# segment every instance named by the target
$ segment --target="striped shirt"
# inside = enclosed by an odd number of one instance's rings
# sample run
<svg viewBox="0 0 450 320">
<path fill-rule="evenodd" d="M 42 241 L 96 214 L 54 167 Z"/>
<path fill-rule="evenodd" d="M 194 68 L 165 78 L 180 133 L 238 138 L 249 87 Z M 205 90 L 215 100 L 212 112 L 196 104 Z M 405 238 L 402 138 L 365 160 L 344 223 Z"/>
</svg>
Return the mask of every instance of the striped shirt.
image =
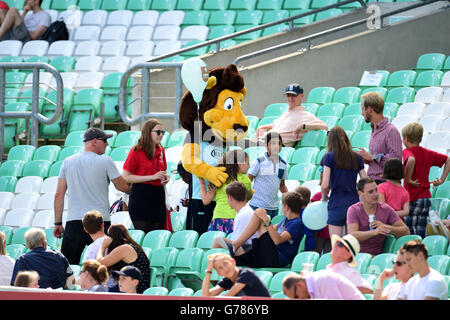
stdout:
<svg viewBox="0 0 450 320">
<path fill-rule="evenodd" d="M 370 178 L 374 180 L 386 180 L 381 177 L 383 170 L 384 163 L 391 158 L 396 158 L 402 161 L 402 140 L 399 132 L 395 126 L 390 123 L 387 118 L 382 119 L 375 128 L 371 123 L 372 130 L 369 142 L 369 151 L 376 159 L 369 164 L 369 168 L 367 173 Z"/>
</svg>

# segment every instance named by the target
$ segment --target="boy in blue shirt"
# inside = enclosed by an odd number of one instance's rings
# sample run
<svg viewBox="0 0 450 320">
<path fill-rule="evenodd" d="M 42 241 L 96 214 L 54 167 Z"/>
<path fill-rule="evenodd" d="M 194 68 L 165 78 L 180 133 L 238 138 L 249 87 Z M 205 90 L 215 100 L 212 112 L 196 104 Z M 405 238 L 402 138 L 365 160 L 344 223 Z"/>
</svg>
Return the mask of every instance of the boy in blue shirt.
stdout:
<svg viewBox="0 0 450 320">
<path fill-rule="evenodd" d="M 291 263 L 297 253 L 301 241 L 304 234 L 304 226 L 300 216 L 303 200 L 301 195 L 296 192 L 285 192 L 282 197 L 282 210 L 285 217 L 278 225 L 272 225 L 270 217 L 265 209 L 257 208 L 247 226 L 241 234 L 238 239 L 232 242 L 233 248 L 231 254 L 235 259 L 238 266 L 248 266 L 253 268 L 268 267 L 286 267 Z M 258 233 L 258 237 L 252 240 L 252 247 L 245 252 L 241 247 L 256 231 Z"/>
</svg>

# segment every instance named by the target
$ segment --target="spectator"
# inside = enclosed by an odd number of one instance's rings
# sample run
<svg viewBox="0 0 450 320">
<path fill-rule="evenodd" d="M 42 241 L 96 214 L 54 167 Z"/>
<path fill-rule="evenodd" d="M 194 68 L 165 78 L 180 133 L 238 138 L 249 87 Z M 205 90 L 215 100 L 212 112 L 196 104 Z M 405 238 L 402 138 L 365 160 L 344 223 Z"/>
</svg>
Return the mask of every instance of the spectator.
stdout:
<svg viewBox="0 0 450 320">
<path fill-rule="evenodd" d="M 167 211 L 165 199 L 166 199 L 164 185 L 167 184 L 170 178 L 166 172 L 167 166 L 165 151 L 161 144 L 161 141 L 165 132 L 161 124 L 155 119 L 148 119 L 145 123 L 141 131 L 141 135 L 136 146 L 132 147 L 123 166 L 123 175 L 127 182 L 132 184 L 128 205 L 130 217 L 133 223 L 134 228 L 141 230 L 147 233 L 153 230 L 162 229 L 166 218 Z"/>
<path fill-rule="evenodd" d="M 142 247 L 133 240 L 128 231 L 122 224 L 112 224 L 108 230 L 108 235 L 103 241 L 97 256 L 97 261 L 109 268 L 113 276 L 108 283 L 109 292 L 119 292 L 118 280 L 111 271 L 121 270 L 124 267 L 129 265 L 137 268 L 141 271 L 142 279 L 139 283 L 137 290 L 138 293 L 143 293 L 150 285 L 150 271 L 149 260 Z"/>
<path fill-rule="evenodd" d="M 348 209 L 347 216 L 347 227 L 348 233 L 352 234 L 359 242 L 361 252 L 369 253 L 375 255 L 382 253 L 382 249 L 386 234 L 391 234 L 398 238 L 409 234 L 408 228 L 395 212 L 389 205 L 378 202 L 378 195 L 376 182 L 369 178 L 363 178 L 358 181 L 357 186 L 358 191 L 361 201 L 353 205 Z M 373 217 L 374 221 L 369 224 L 369 216 Z"/>
<path fill-rule="evenodd" d="M 87 247 L 83 257 L 83 262 L 90 260 L 95 260 L 98 252 L 101 246 L 103 241 L 106 236 L 104 232 L 104 226 L 103 217 L 101 213 L 96 210 L 93 210 L 86 213 L 83 217 L 82 222 L 84 230 L 88 233 L 91 238 L 93 242 Z"/>
<path fill-rule="evenodd" d="M 425 245 L 419 240 L 413 240 L 405 243 L 402 248 L 405 252 L 404 254 L 407 266 L 411 271 L 412 273 L 416 273 L 402 288 L 398 296 L 398 299 L 405 300 L 447 300 L 448 296 L 448 288 L 444 277 L 437 271 L 430 267 L 427 260 L 428 256 L 428 251 Z"/>
<path fill-rule="evenodd" d="M 386 203 L 394 209 L 399 216 L 404 220 L 405 217 L 409 215 L 409 206 L 410 208 L 409 199 L 409 194 L 405 188 L 402 185 L 401 181 L 404 177 L 404 170 L 402 162 L 398 159 L 393 158 L 386 161 L 383 168 L 383 173 L 382 177 L 388 180 L 386 182 L 382 183 L 378 186 L 379 196 L 379 203 Z"/>
<path fill-rule="evenodd" d="M 410 208 L 409 215 L 405 217 L 405 222 L 409 229 L 411 234 L 416 234 L 424 238 L 426 234 L 426 229 L 427 221 L 431 204 L 430 197 L 431 199 L 429 176 L 429 171 L 432 166 L 442 167 L 444 164 L 444 168 L 440 178 L 430 183 L 436 187 L 444 183 L 450 171 L 450 157 L 419 146 L 423 135 L 423 127 L 416 121 L 405 126 L 402 130 L 403 145 L 407 148 L 403 150 L 403 161 L 405 169 L 405 177 L 404 181 L 405 189 L 409 192 L 410 200 Z"/>
<path fill-rule="evenodd" d="M 208 264 L 202 286 L 202 296 L 216 296 L 227 290 L 226 296 L 254 296 L 271 297 L 267 287 L 253 270 L 248 268 L 238 268 L 234 259 L 227 253 L 216 253 L 208 256 Z M 210 278 L 213 269 L 215 269 L 220 277 L 224 277 L 210 290 Z"/>
<path fill-rule="evenodd" d="M 410 268 L 408 268 L 404 254 L 405 253 L 404 249 L 400 249 L 397 254 L 396 258 L 393 264 L 393 269 L 387 269 L 383 271 L 377 279 L 376 286 L 373 298 L 375 300 L 396 300 L 398 295 L 402 288 L 409 280 L 414 275 Z M 390 282 L 383 290 L 383 285 L 386 280 L 394 277 L 400 281 Z"/>
<path fill-rule="evenodd" d="M 54 204 L 54 228 L 53 233 L 55 237 L 59 238 L 63 236 L 61 251 L 71 264 L 79 264 L 83 249 L 93 241 L 83 228 L 82 219 L 85 213 L 92 210 L 97 210 L 102 214 L 106 229 L 110 224 L 109 184 L 111 180 L 117 189 L 124 192 L 129 192 L 129 187 L 120 174 L 111 158 L 103 155 L 108 144 L 107 139 L 113 136 L 97 128 L 89 128 L 84 135 L 84 151 L 65 159 L 60 170 Z M 67 190 L 68 196 L 68 213 L 65 228 L 62 224 L 62 216 L 64 208 L 64 198 Z"/>
<path fill-rule="evenodd" d="M 305 251 L 314 251 L 316 248 L 315 234 L 316 232 L 304 226 L 305 240 Z M 301 216 L 302 217 L 303 212 L 307 205 L 309 204 L 311 196 L 311 192 L 308 187 L 303 186 L 299 186 L 293 191 L 299 193 L 302 197 L 303 201 L 301 205 L 302 209 Z"/>
<path fill-rule="evenodd" d="M 232 242 L 233 248 L 231 255 L 235 257 L 237 264 L 252 267 L 285 267 L 291 263 L 298 251 L 299 246 L 304 233 L 304 228 L 303 223 L 300 217 L 302 200 L 300 193 L 288 192 L 282 195 L 282 210 L 285 217 L 280 223 L 275 226 L 271 224 L 270 218 L 265 209 L 260 208 L 256 209 L 247 226 L 236 241 Z M 241 247 L 256 231 L 258 234 L 257 238 L 253 239 L 251 250 L 244 252 Z"/>
<path fill-rule="evenodd" d="M 54 289 L 61 288 L 69 288 L 73 286 L 74 282 L 74 277 L 73 272 L 68 261 L 61 252 L 50 250 L 47 249 L 47 244 L 45 232 L 39 228 L 31 228 L 24 234 L 26 245 L 30 250 L 30 251 L 18 257 L 15 263 L 10 285 L 14 285 L 17 274 L 21 271 L 36 271 L 39 275 L 39 287 L 44 288 L 50 288 Z"/>
<path fill-rule="evenodd" d="M 222 247 L 232 249 L 232 242 L 238 239 L 250 221 L 254 211 L 248 204 L 246 195 L 248 191 L 246 186 L 241 182 L 237 181 L 233 181 L 225 187 L 228 204 L 236 213 L 234 220 L 233 229 L 231 239 L 216 237 L 213 244 L 212 248 L 218 248 Z M 254 240 L 257 236 L 256 231 L 242 246 L 245 252 L 251 248 L 253 238 Z"/>
<path fill-rule="evenodd" d="M 15 260 L 8 256 L 6 250 L 6 237 L 4 233 L 0 231 L 0 285 L 6 286 L 10 285 L 10 281 L 14 266 L 15 262 Z"/>
<path fill-rule="evenodd" d="M 114 271 L 115 276 L 119 278 L 118 282 L 120 290 L 120 292 L 127 293 L 132 293 L 136 294 L 138 289 L 139 284 L 142 280 L 142 276 L 141 271 L 137 268 L 133 266 L 125 266 L 118 271 Z"/>
<path fill-rule="evenodd" d="M 14 284 L 15 287 L 39 288 L 39 276 L 38 272 L 34 271 L 19 271 L 17 275 Z"/>
<path fill-rule="evenodd" d="M 288 111 L 283 114 L 271 124 L 260 126 L 256 132 L 256 138 L 262 138 L 265 131 L 280 133 L 286 147 L 294 147 L 297 142 L 302 139 L 303 135 L 310 130 L 328 130 L 327 124 L 311 113 L 305 110 L 305 108 L 301 105 L 304 97 L 303 88 L 298 84 L 291 84 L 286 87 L 285 92 L 287 102 L 289 107 Z"/>
<path fill-rule="evenodd" d="M 346 221 L 346 217 L 348 208 L 359 200 L 356 188 L 356 182 L 358 174 L 362 178 L 367 178 L 362 157 L 353 151 L 348 137 L 344 130 L 337 125 L 328 131 L 327 146 L 327 152 L 323 157 L 320 164 L 323 167 L 321 189 L 323 202 L 328 200 L 328 223 L 330 238 L 334 233 L 340 237 L 344 236 L 344 228 Z M 328 198 L 330 190 L 331 192 Z"/>
<path fill-rule="evenodd" d="M 227 235 L 233 231 L 233 227 L 234 219 L 236 215 L 236 211 L 231 208 L 227 200 L 225 189 L 228 184 L 234 181 L 238 181 L 244 183 L 246 189 L 244 192 L 244 196 L 252 190 L 252 182 L 246 174 L 249 167 L 249 159 L 247 154 L 241 150 L 230 150 L 225 154 L 220 163 L 220 165 L 226 168 L 226 172 L 229 176 L 219 189 L 210 182 L 207 190 L 203 179 L 200 179 L 201 194 L 203 203 L 205 206 L 211 203 L 214 198 L 216 199 L 216 204 L 213 213 L 212 220 L 208 228 L 208 231 L 222 231 Z"/>
<path fill-rule="evenodd" d="M 348 234 L 341 238 L 337 235 L 332 235 L 332 249 L 330 254 L 331 258 L 331 264 L 327 266 L 327 269 L 340 274 L 349 280 L 364 294 L 372 294 L 373 292 L 371 285 L 367 282 L 355 268 L 357 265 L 356 255 L 360 252 L 360 246 L 358 241 L 353 235 Z"/>
<path fill-rule="evenodd" d="M 376 92 L 370 92 L 361 96 L 362 101 L 361 106 L 362 114 L 364 117 L 366 122 L 371 124 L 372 129 L 369 141 L 369 152 L 362 148 L 358 152 L 369 166 L 367 173 L 368 177 L 375 181 L 378 185 L 386 180 L 381 176 L 384 164 L 388 159 L 393 158 L 401 159 L 402 155 L 402 144 L 400 134 L 398 130 L 388 120 L 383 114 L 384 106 L 384 101 L 380 94 Z"/>
<path fill-rule="evenodd" d="M 179 174 L 183 182 L 185 183 L 179 194 L 179 201 L 175 207 L 176 208 L 171 208 L 171 212 L 172 211 L 187 213 L 187 208 L 189 204 L 190 200 L 192 196 L 192 174 L 185 170 L 183 166 L 180 160 L 177 166 L 177 169 L 171 171 L 172 174 Z"/>
<path fill-rule="evenodd" d="M 43 33 L 44 33 L 51 23 L 51 16 L 41 8 L 42 0 L 26 0 L 26 3 L 23 9 L 22 15 L 17 8 L 10 8 L 6 12 L 2 10 L 4 14 L 0 14 L 0 40 L 19 40 L 25 42 L 32 40 L 39 40 Z"/>
<path fill-rule="evenodd" d="M 322 270 L 314 272 L 308 276 L 299 275 L 294 273 L 284 277 L 282 285 L 283 291 L 286 296 L 292 299 L 324 299 L 347 300 L 365 300 L 363 294 L 346 278 L 338 273 L 327 270 Z"/>
<path fill-rule="evenodd" d="M 265 209 L 271 218 L 275 217 L 278 213 L 279 200 L 278 195 L 278 189 L 283 193 L 289 191 L 285 185 L 285 180 L 288 174 L 287 163 L 279 155 L 283 143 L 280 134 L 275 132 L 271 132 L 265 135 L 267 151 L 263 156 L 256 159 L 251 166 L 248 172 L 248 176 L 253 182 L 253 188 L 255 191 L 252 198 L 249 203 L 253 210 L 260 208 Z"/>
<path fill-rule="evenodd" d="M 108 279 L 108 270 L 105 266 L 100 264 L 98 261 L 90 259 L 91 260 L 84 261 L 81 268 L 81 271 L 77 280 L 77 284 L 79 284 L 82 290 L 86 290 L 89 292 L 107 292 L 108 290 L 104 285 Z"/>
</svg>

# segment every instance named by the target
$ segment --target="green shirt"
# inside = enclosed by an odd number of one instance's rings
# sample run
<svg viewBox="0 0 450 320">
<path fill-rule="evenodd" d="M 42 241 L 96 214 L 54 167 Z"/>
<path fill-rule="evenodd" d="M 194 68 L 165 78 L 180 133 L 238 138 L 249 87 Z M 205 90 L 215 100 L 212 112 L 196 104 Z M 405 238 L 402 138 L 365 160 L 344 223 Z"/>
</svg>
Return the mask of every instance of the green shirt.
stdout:
<svg viewBox="0 0 450 320">
<path fill-rule="evenodd" d="M 225 188 L 228 184 L 224 184 L 216 190 L 216 205 L 213 214 L 213 219 L 234 219 L 236 215 L 236 211 L 231 208 L 228 203 Z M 252 183 L 246 174 L 239 173 L 236 181 L 242 182 L 246 187 L 249 192 L 252 188 Z"/>
</svg>

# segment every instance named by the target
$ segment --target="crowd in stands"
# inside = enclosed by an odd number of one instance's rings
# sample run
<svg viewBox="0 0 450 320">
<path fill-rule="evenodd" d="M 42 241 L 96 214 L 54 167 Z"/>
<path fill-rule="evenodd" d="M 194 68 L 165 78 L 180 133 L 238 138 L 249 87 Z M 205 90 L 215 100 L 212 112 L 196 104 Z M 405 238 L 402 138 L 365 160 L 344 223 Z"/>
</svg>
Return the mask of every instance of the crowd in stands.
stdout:
<svg viewBox="0 0 450 320">
<path fill-rule="evenodd" d="M 209 256 L 201 290 L 201 296 L 233 295 L 271 297 L 267 286 L 254 271 L 260 268 L 283 268 L 291 266 L 303 239 L 306 251 L 330 252 L 331 262 L 324 270 L 293 273 L 284 278 L 282 288 L 285 296 L 294 299 L 365 299 L 365 294 L 373 295 L 373 299 L 447 299 L 448 289 L 444 277 L 427 263 L 429 248 L 420 240 L 408 241 L 399 248 L 393 267 L 381 271 L 374 290 L 355 268 L 357 254 L 365 253 L 375 257 L 381 253 L 387 236 L 419 235 L 423 239 L 427 235 L 430 207 L 430 184 L 437 187 L 446 180 L 450 170 L 450 157 L 419 146 L 423 132 L 420 123 L 409 123 L 400 132 L 382 116 L 384 101 L 378 93 L 370 93 L 362 96 L 361 112 L 372 127 L 369 150 L 354 151 L 344 130 L 338 126 L 329 129 L 327 151 L 321 161 L 321 191 L 313 195 L 304 185 L 290 192 L 285 183 L 287 176 L 287 163 L 280 155 L 286 131 L 280 132 L 276 124 L 262 138 L 267 151 L 251 163 L 246 153 L 240 150 L 227 151 L 218 165 L 226 168 L 228 179 L 220 188 L 200 179 L 200 194 L 204 205 L 214 204 L 209 221 L 205 221 L 204 212 L 197 212 L 193 219 L 199 219 L 201 223 L 192 222 L 187 226 L 201 234 L 208 231 L 223 231 L 226 238 L 216 238 L 212 247 L 226 250 Z M 131 149 L 121 175 L 109 157 L 103 156 L 109 135 L 99 129 L 90 128 L 84 134 L 85 151 L 66 159 L 61 169 L 55 200 L 55 219 L 54 236 L 63 238 L 61 251 L 49 250 L 43 229 L 29 228 L 24 237 L 29 251 L 14 260 L 5 255 L 5 235 L 0 232 L 0 279 L 2 285 L 48 288 L 80 288 L 85 291 L 104 292 L 144 293 L 150 286 L 150 261 L 144 248 L 135 241 L 123 224 L 111 224 L 108 196 L 109 181 L 129 196 L 128 211 L 134 227 L 147 233 L 154 230 L 168 229 L 165 185 L 169 180 L 164 148 L 160 145 L 164 130 L 158 120 L 150 119 L 144 125 L 137 145 Z M 310 201 L 328 201 L 328 223 L 323 230 L 311 230 L 302 222 L 302 213 Z M 304 131 L 317 129 L 298 118 L 289 136 L 300 140 Z M 288 102 L 304 93 L 299 84 L 291 84 L 285 90 Z M 444 167 L 441 177 L 433 181 L 428 181 L 430 166 Z M 64 227 L 61 219 L 66 191 L 68 195 L 68 220 Z M 193 187 L 189 184 L 182 206 L 189 207 Z M 80 273 L 77 279 L 70 265 L 79 264 L 84 250 Z M 221 279 L 212 287 L 210 282 L 213 269 Z M 181 162 L 176 171 L 186 175 L 183 181 L 191 182 Z M 279 214 L 278 192 L 281 192 L 281 219 L 274 221 Z M 399 281 L 384 286 L 386 281 L 394 277 Z M 300 98 L 292 109 L 302 108 Z M 308 112 L 302 109 L 300 113 L 294 112 L 293 118 Z M 308 119 L 314 122 L 314 115 L 308 114 Z"/>
</svg>

